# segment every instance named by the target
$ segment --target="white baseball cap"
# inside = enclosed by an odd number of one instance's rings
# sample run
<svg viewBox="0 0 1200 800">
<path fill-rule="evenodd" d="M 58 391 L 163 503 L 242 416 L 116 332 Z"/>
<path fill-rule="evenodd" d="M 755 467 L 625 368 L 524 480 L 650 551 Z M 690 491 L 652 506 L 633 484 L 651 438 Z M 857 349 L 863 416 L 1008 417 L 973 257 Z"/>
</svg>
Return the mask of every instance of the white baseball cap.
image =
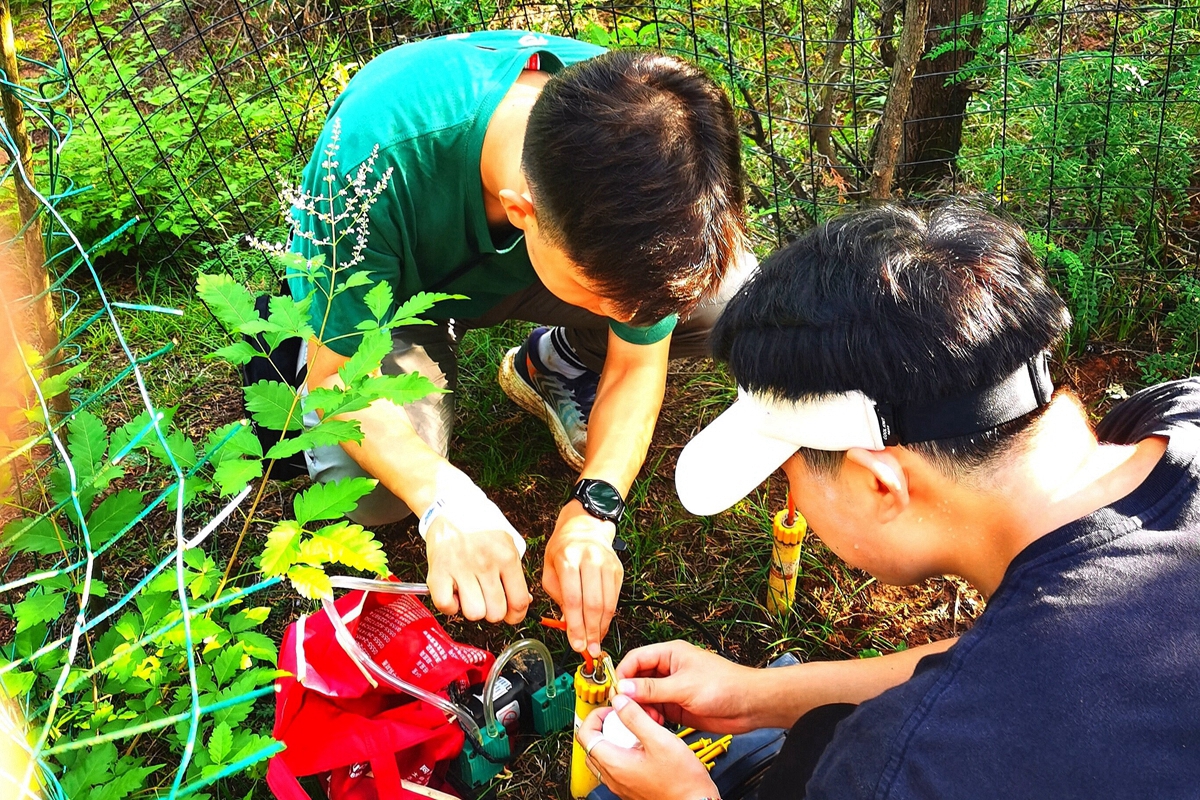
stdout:
<svg viewBox="0 0 1200 800">
<path fill-rule="evenodd" d="M 873 400 L 858 391 L 817 396 L 798 401 L 785 400 L 739 388 L 737 401 L 684 447 L 676 468 L 677 492 L 685 508 L 695 515 L 711 515 L 723 511 L 747 495 L 802 447 L 833 451 L 845 451 L 855 446 L 878 451 L 885 447 L 885 431 Z"/>
</svg>

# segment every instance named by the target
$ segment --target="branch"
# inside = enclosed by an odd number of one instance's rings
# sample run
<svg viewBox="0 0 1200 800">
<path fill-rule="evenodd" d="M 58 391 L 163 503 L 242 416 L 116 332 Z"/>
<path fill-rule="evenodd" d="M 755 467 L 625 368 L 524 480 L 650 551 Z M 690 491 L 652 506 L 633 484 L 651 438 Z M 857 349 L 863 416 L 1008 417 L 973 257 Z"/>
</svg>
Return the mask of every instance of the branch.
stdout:
<svg viewBox="0 0 1200 800">
<path fill-rule="evenodd" d="M 874 162 L 868 186 L 868 192 L 871 198 L 880 200 L 888 198 L 891 194 L 897 158 L 902 140 L 904 122 L 909 105 L 914 74 L 925 47 L 925 38 L 930 0 L 907 0 L 901 38 L 891 82 L 880 125 Z"/>
<path fill-rule="evenodd" d="M 857 181 L 847 168 L 837 159 L 831 144 L 832 119 L 838 93 L 835 87 L 842 75 L 842 57 L 852 31 L 853 13 L 855 0 L 840 0 L 836 13 L 836 30 L 827 55 L 820 96 L 820 106 L 810 128 L 810 138 L 817 152 L 823 156 L 842 180 L 853 183 L 857 190 Z"/>
</svg>

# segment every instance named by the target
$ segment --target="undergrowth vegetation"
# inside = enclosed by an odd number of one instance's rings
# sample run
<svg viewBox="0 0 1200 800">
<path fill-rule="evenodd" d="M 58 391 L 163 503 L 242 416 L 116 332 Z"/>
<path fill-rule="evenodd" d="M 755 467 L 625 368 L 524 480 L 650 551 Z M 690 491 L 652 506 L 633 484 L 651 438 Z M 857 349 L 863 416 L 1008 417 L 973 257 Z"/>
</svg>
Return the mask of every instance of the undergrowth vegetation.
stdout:
<svg viewBox="0 0 1200 800">
<path fill-rule="evenodd" d="M 864 198 L 894 56 L 891 0 L 817 3 L 659 0 L 648 6 L 425 0 L 335 7 L 319 2 L 67 0 L 51 7 L 73 70 L 74 92 L 63 104 L 74 130 L 59 154 L 36 150 L 39 169 L 71 184 L 56 205 L 100 267 L 96 286 L 76 275 L 65 287 L 79 299 L 68 319 L 96 312 L 55 357 L 68 368 L 54 376 L 26 354 L 44 396 L 70 390 L 74 409 L 64 416 L 35 404 L 2 413 L 59 432 L 60 453 L 35 432 L 6 452 L 0 468 L 17 476 L 0 543 L 8 562 L 1 589 L 0 682 L 34 722 L 37 742 L 67 797 L 151 798 L 185 786 L 201 797 L 264 797 L 263 760 L 279 748 L 269 734 L 276 644 L 287 623 L 333 591 L 329 569 L 421 579 L 425 559 L 410 523 L 367 532 L 341 515 L 374 486 L 367 478 L 320 486 L 266 480 L 274 462 L 311 446 L 361 438 L 356 426 L 331 421 L 304 428 L 303 413 L 347 411 L 381 396 L 408 403 L 432 388 L 414 377 L 371 378 L 395 326 L 415 323 L 440 297 L 395 298 L 386 283 L 367 291 L 363 343 L 345 370 L 346 391 L 299 393 L 282 374 L 241 391 L 237 369 L 287 337 L 322 338 L 307 317 L 313 298 L 276 297 L 263 317 L 253 300 L 290 274 L 331 295 L 355 287 L 347 266 L 288 256 L 288 182 L 297 179 L 334 96 L 372 55 L 411 39 L 485 26 L 577 35 L 602 46 L 663 49 L 697 61 L 730 91 L 742 125 L 752 232 L 760 257 L 808 226 Z M 1136 383 L 1192 374 L 1200 349 L 1200 21 L 1193 6 L 1028 6 L 989 0 L 930 35 L 926 61 L 959 52 L 964 58 L 931 89 L 969 88 L 958 153 L 939 178 L 902 186 L 904 197 L 919 202 L 951 191 L 988 193 L 1021 221 L 1076 318 L 1063 357 L 1105 348 L 1127 352 Z M 675 366 L 656 440 L 629 502 L 626 594 L 611 637 L 614 650 L 681 635 L 755 665 L 786 649 L 811 657 L 871 656 L 956 632 L 980 613 L 983 601 L 962 582 L 945 578 L 911 590 L 887 590 L 808 540 L 796 609 L 780 618 L 763 610 L 771 512 L 783 499 L 771 484 L 717 519 L 688 518 L 672 493 L 673 462 L 683 442 L 730 401 L 734 391 L 721 367 L 703 362 Z M 510 324 L 465 337 L 453 459 L 487 491 L 530 540 L 530 579 L 572 478 L 540 426 L 507 402 L 493 381 L 497 360 L 529 327 Z M 500 793 L 521 798 L 560 795 L 566 772 L 564 737 L 534 744 Z M 496 651 L 517 634 L 509 629 L 450 622 L 453 635 Z M 365 209 L 319 209 L 342 220 L 352 236 Z M 49 61 L 53 41 L 32 36 L 22 44 Z M 117 311 L 99 296 L 102 286 L 128 304 Z M 539 588 L 532 612 L 556 613 Z M 370 192 L 370 170 L 346 179 Z"/>
</svg>

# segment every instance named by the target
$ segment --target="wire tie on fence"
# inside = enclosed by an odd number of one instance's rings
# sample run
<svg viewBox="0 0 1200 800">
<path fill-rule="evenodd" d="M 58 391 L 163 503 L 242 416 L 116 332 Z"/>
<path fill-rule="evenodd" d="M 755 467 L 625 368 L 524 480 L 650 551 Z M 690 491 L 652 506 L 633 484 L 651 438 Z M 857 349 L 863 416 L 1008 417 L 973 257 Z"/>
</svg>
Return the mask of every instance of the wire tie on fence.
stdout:
<svg viewBox="0 0 1200 800">
<path fill-rule="evenodd" d="M 255 486 L 252 481 L 205 526 L 191 539 L 184 543 L 185 550 L 190 550 L 204 541 L 216 528 L 220 526 L 249 495 Z"/>
</svg>

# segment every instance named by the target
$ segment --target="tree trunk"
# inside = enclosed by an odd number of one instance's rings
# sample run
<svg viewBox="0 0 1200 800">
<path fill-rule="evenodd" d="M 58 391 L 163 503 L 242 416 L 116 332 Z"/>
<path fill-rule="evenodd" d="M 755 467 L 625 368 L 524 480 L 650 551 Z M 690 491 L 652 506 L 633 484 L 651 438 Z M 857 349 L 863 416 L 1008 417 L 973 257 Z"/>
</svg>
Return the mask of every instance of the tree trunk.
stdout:
<svg viewBox="0 0 1200 800">
<path fill-rule="evenodd" d="M 930 0 L 906 0 L 904 22 L 894 63 L 888 93 L 883 112 L 873 143 L 873 161 L 867 189 L 869 197 L 878 201 L 890 198 L 902 143 L 903 124 L 907 116 L 915 72 L 924 50 Z"/>
<path fill-rule="evenodd" d="M 986 0 L 931 0 L 926 33 L 925 53 L 929 53 L 940 44 L 957 39 L 965 41 L 968 47 L 952 50 L 932 60 L 922 57 L 913 80 L 911 96 L 905 120 L 897 182 L 906 191 L 927 187 L 953 174 L 961 144 L 964 117 L 972 89 L 969 81 L 948 83 L 949 79 L 972 59 L 981 29 L 954 28 L 967 15 L 982 15 Z"/>
</svg>

